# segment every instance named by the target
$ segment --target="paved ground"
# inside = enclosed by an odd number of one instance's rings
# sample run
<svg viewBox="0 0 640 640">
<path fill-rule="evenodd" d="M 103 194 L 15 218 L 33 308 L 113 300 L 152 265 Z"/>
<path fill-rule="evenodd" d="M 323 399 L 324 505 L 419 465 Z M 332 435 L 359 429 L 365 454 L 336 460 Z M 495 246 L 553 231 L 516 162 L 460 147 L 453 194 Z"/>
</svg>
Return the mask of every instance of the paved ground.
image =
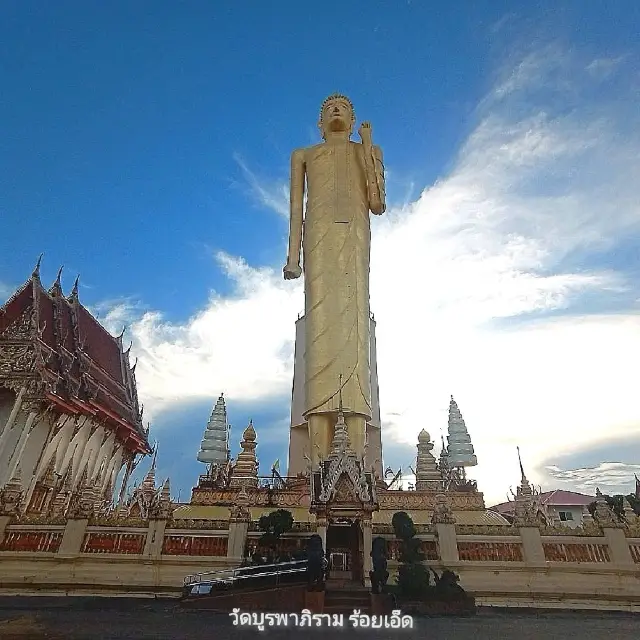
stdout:
<svg viewBox="0 0 640 640">
<path fill-rule="evenodd" d="M 48 638 L 53 640 L 180 639 L 191 640 L 208 639 L 223 640 L 265 636 L 275 640 L 298 637 L 304 634 L 327 638 L 350 633 L 387 638 L 395 637 L 428 639 L 432 638 L 488 640 L 543 640 L 555 638 L 582 638 L 586 640 L 623 640 L 640 637 L 640 615 L 584 612 L 524 612 L 483 610 L 473 618 L 415 618 L 413 631 L 382 631 L 343 629 L 310 629 L 306 628 L 270 629 L 260 632 L 256 629 L 240 629 L 233 626 L 228 616 L 203 612 L 182 610 L 177 602 L 114 598 L 100 598 L 0 597 L 0 639 L 5 640 L 34 640 Z"/>
</svg>

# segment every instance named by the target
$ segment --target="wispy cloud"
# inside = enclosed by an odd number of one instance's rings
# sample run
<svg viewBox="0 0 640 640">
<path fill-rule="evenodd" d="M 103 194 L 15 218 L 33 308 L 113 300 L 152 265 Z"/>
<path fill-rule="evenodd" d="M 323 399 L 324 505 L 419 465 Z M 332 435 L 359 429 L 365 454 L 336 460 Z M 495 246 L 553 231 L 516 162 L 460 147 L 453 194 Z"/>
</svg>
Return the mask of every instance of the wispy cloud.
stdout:
<svg viewBox="0 0 640 640">
<path fill-rule="evenodd" d="M 589 63 L 586 68 L 589 73 L 596 79 L 603 80 L 611 76 L 616 71 L 626 58 L 626 56 L 619 56 L 614 58 L 598 58 Z"/>
<path fill-rule="evenodd" d="M 635 491 L 634 474 L 640 474 L 640 464 L 633 465 L 616 462 L 604 462 L 596 466 L 571 470 L 563 470 L 556 466 L 547 467 L 546 471 L 560 488 L 569 487 L 594 496 L 597 487 L 604 493 L 611 495 L 621 494 L 626 495 Z"/>
<path fill-rule="evenodd" d="M 405 467 L 412 459 L 417 434 L 424 426 L 436 439 L 445 427 L 448 396 L 456 395 L 477 449 L 480 465 L 474 472 L 489 501 L 502 499 L 506 488 L 518 477 L 515 447 L 519 443 L 532 469 L 552 465 L 556 455 L 577 449 L 577 444 L 622 435 L 640 426 L 640 407 L 636 401 L 636 364 L 640 359 L 640 327 L 636 309 L 622 307 L 610 316 L 572 310 L 591 296 L 604 298 L 618 291 L 638 299 L 637 284 L 622 272 L 590 267 L 593 251 L 611 250 L 630 233 L 640 232 L 640 144 L 638 124 L 615 117 L 630 96 L 617 95 L 615 101 L 580 106 L 580 90 L 594 80 L 583 64 L 556 47 L 532 54 L 502 78 L 478 110 L 478 125 L 463 146 L 449 175 L 423 190 L 418 199 L 395 208 L 372 225 L 371 305 L 378 322 L 379 373 L 383 418 L 393 443 L 407 443 Z M 182 326 L 170 324 L 158 313 L 145 313 L 131 325 L 142 396 L 152 412 L 193 397 L 213 397 L 225 389 L 230 401 L 288 396 L 291 383 L 294 321 L 303 304 L 301 285 L 282 281 L 280 268 L 251 269 L 242 259 L 220 253 L 216 259 L 236 288 L 230 297 L 212 296 L 206 308 Z M 286 193 L 280 182 L 268 188 L 238 159 L 254 197 L 280 214 L 287 214 Z M 550 479 L 546 472 L 535 471 L 531 480 Z"/>
<path fill-rule="evenodd" d="M 250 194 L 257 202 L 283 216 L 289 216 L 289 194 L 287 184 L 284 180 L 275 184 L 271 181 L 265 180 L 258 177 L 248 166 L 244 159 L 238 154 L 234 154 L 234 158 L 242 172 L 249 190 Z"/>
</svg>

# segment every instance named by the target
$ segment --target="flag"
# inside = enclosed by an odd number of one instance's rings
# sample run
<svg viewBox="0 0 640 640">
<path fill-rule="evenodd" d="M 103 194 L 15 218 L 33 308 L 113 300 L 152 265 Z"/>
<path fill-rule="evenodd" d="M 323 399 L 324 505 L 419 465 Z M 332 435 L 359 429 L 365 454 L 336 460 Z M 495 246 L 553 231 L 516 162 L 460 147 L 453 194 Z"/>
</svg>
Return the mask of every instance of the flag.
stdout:
<svg viewBox="0 0 640 640">
<path fill-rule="evenodd" d="M 274 471 L 279 472 L 280 466 L 279 459 L 277 459 L 274 463 L 272 468 L 273 468 Z"/>
</svg>

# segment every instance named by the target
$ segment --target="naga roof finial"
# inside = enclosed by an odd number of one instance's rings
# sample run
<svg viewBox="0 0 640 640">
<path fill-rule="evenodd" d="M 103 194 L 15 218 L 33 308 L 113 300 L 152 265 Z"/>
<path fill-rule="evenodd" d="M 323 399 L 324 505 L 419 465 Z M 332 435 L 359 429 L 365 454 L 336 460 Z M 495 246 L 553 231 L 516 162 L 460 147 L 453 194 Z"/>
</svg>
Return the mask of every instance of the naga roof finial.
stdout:
<svg viewBox="0 0 640 640">
<path fill-rule="evenodd" d="M 64 266 L 61 266 L 58 272 L 55 280 L 49 291 L 50 294 L 57 295 L 62 295 L 61 276 Z"/>
<path fill-rule="evenodd" d="M 77 275 L 77 276 L 74 283 L 70 296 L 71 299 L 77 300 L 79 295 L 79 275 Z"/>
<path fill-rule="evenodd" d="M 41 263 L 44 253 L 41 253 L 39 257 L 32 273 L 32 277 L 35 278 L 39 279 L 40 277 L 40 269 Z"/>
</svg>

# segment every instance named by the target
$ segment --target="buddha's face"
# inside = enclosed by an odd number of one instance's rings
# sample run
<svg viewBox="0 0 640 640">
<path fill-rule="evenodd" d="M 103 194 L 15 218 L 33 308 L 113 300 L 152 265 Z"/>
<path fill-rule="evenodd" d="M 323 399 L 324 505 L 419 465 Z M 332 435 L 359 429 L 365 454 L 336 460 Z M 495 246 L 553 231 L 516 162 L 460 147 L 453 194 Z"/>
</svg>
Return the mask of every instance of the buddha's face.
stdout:
<svg viewBox="0 0 640 640">
<path fill-rule="evenodd" d="M 328 101 L 323 108 L 319 125 L 325 139 L 328 132 L 351 132 L 353 124 L 354 116 L 351 106 L 348 101 L 340 98 L 336 98 Z"/>
</svg>

